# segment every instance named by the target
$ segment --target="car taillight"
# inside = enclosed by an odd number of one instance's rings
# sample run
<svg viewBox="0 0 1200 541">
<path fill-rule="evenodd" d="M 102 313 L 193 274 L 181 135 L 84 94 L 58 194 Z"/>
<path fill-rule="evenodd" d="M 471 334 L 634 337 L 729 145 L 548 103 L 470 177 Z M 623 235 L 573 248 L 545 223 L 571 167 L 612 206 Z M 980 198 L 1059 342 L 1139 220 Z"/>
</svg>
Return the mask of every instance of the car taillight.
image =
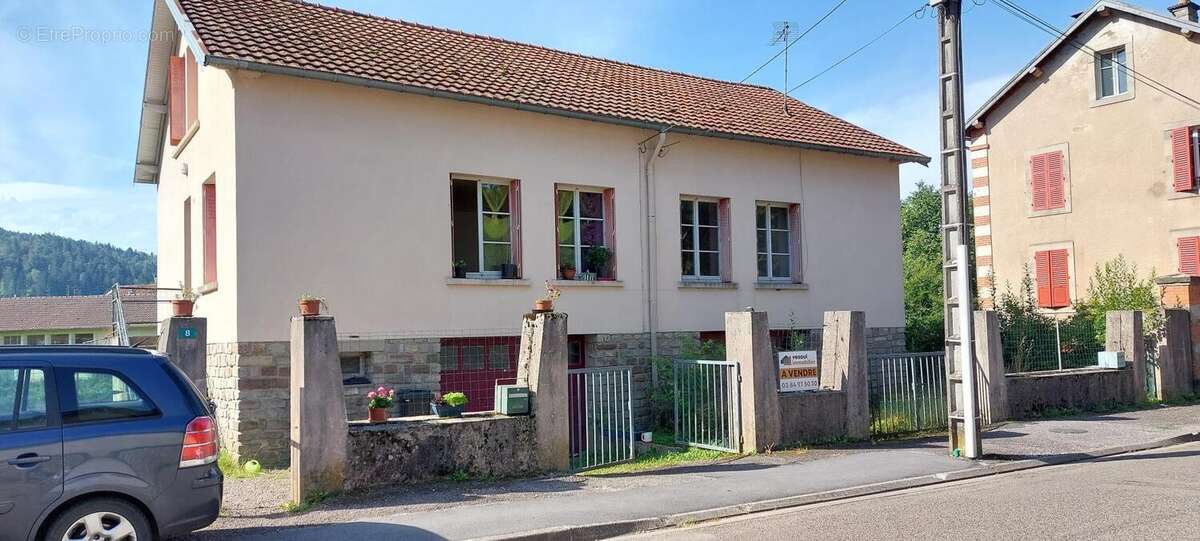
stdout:
<svg viewBox="0 0 1200 541">
<path fill-rule="evenodd" d="M 186 427 L 183 442 L 179 467 L 183 468 L 209 464 L 216 461 L 218 456 L 218 448 L 217 435 L 213 419 L 207 416 L 194 418 Z"/>
</svg>

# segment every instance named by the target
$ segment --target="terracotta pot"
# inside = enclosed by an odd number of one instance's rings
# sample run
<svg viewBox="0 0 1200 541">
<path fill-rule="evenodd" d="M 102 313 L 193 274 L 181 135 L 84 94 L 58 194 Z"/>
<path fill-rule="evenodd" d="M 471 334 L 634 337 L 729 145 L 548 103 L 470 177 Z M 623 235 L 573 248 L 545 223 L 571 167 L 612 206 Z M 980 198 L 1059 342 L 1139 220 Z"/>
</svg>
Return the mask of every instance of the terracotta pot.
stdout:
<svg viewBox="0 0 1200 541">
<path fill-rule="evenodd" d="M 553 301 L 549 300 L 544 300 L 540 299 L 535 301 L 534 306 L 534 312 L 553 312 Z"/>
<path fill-rule="evenodd" d="M 173 315 L 176 317 L 192 317 L 193 314 L 194 300 L 188 299 L 176 299 L 172 301 Z"/>
<path fill-rule="evenodd" d="M 563 280 L 574 280 L 577 272 L 575 269 L 563 269 L 561 272 Z"/>
<path fill-rule="evenodd" d="M 388 417 L 386 408 L 377 408 L 369 407 L 369 422 L 374 423 L 379 423 L 386 422 Z"/>
<path fill-rule="evenodd" d="M 302 316 L 315 316 L 320 315 L 320 309 L 321 301 L 318 299 L 313 299 L 309 300 L 300 300 L 299 302 L 300 312 Z"/>
</svg>

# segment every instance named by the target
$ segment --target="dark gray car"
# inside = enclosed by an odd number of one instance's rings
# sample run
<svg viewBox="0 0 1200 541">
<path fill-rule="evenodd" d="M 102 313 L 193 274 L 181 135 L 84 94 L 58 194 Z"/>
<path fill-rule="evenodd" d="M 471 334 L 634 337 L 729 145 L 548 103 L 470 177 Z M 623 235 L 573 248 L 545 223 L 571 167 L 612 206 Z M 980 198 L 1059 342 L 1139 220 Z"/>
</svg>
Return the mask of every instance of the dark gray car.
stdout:
<svg viewBox="0 0 1200 541">
<path fill-rule="evenodd" d="M 120 541 L 148 540 L 187 533 L 211 524 L 218 516 L 224 479 L 216 465 L 218 446 L 214 415 L 188 379 L 162 355 L 145 350 L 105 346 L 5 347 L 0 350 L 0 540 L 75 540 Z"/>
</svg>

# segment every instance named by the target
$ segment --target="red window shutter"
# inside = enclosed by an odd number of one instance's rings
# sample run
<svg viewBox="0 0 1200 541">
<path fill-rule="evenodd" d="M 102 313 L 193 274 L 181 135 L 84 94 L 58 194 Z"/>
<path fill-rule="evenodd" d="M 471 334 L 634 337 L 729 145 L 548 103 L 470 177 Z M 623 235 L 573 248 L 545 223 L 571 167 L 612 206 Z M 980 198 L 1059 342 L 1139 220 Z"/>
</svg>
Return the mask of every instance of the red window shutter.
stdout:
<svg viewBox="0 0 1200 541">
<path fill-rule="evenodd" d="M 1065 207 L 1065 186 L 1064 161 L 1062 152 L 1055 151 L 1044 155 L 1046 160 L 1046 203 L 1047 209 L 1059 209 Z"/>
<path fill-rule="evenodd" d="M 719 215 L 720 237 L 719 241 L 720 253 L 719 263 L 720 267 L 720 277 L 723 282 L 732 282 L 731 226 L 730 209 L 730 200 L 726 198 L 719 201 Z"/>
<path fill-rule="evenodd" d="M 791 203 L 788 207 L 789 223 L 789 237 L 791 241 L 790 252 L 790 272 L 793 283 L 803 283 L 802 266 L 802 258 L 801 227 L 800 205 Z"/>
<path fill-rule="evenodd" d="M 1200 276 L 1200 237 L 1188 237 L 1180 238 L 1177 242 L 1179 259 L 1179 272 L 1186 275 L 1196 276 Z"/>
<path fill-rule="evenodd" d="M 1046 251 L 1040 251 L 1035 253 L 1035 273 L 1036 279 L 1037 301 L 1039 307 L 1051 307 L 1052 303 L 1051 292 L 1051 275 L 1050 252 Z"/>
<path fill-rule="evenodd" d="M 169 61 L 168 72 L 168 116 L 170 145 L 176 145 L 183 139 L 185 128 L 185 123 L 184 68 L 184 58 L 179 56 L 172 56 Z"/>
<path fill-rule="evenodd" d="M 604 237 L 605 246 L 609 251 L 610 257 L 607 271 L 607 275 L 601 278 L 612 280 L 617 280 L 616 237 L 615 191 L 611 188 L 603 190 Z"/>
<path fill-rule="evenodd" d="M 204 206 L 203 210 L 204 256 L 204 284 L 213 284 L 217 282 L 217 271 L 216 258 L 217 254 L 216 235 L 216 188 L 214 183 L 203 184 L 203 200 Z"/>
<path fill-rule="evenodd" d="M 186 109 L 185 120 L 186 118 L 185 130 L 189 130 L 194 126 L 198 119 L 198 111 L 197 107 L 198 99 L 198 65 L 195 57 L 189 47 L 186 54 L 185 73 L 185 95 Z"/>
<path fill-rule="evenodd" d="M 1069 255 L 1067 249 L 1059 249 L 1049 251 L 1051 287 L 1051 304 L 1055 309 L 1071 305 L 1070 294 Z"/>
<path fill-rule="evenodd" d="M 523 259 L 522 255 L 523 249 L 522 237 L 521 208 L 521 191 L 520 187 L 521 183 L 518 179 L 510 182 L 510 189 L 509 198 L 510 202 L 511 254 L 512 263 L 516 266 L 517 277 L 520 278 L 524 276 L 523 271 Z"/>
<path fill-rule="evenodd" d="M 1175 192 L 1187 192 L 1195 189 L 1195 182 L 1193 171 L 1191 140 L 1191 127 L 1183 127 L 1171 130 L 1171 140 L 1173 167 L 1173 184 Z"/>
<path fill-rule="evenodd" d="M 1047 161 L 1047 156 L 1044 154 L 1039 154 L 1031 157 L 1030 162 L 1031 189 L 1032 207 L 1034 211 L 1048 210 Z"/>
</svg>

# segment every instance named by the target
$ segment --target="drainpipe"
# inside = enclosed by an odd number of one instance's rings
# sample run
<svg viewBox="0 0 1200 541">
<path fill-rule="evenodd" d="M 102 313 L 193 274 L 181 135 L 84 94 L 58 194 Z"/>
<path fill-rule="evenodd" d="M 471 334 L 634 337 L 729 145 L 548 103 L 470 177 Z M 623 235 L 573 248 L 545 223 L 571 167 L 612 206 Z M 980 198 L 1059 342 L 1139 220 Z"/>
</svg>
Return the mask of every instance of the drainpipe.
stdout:
<svg viewBox="0 0 1200 541">
<path fill-rule="evenodd" d="M 657 329 L 657 253 L 656 192 L 651 172 L 654 161 L 660 155 L 667 137 L 666 129 L 659 131 L 653 151 L 645 156 L 642 166 L 642 196 L 645 203 L 645 262 L 643 266 L 645 270 L 645 313 L 650 340 L 650 350 L 652 358 L 658 356 Z M 658 380 L 657 369 L 652 362 L 652 383 L 656 385 Z M 648 146 L 643 142 L 639 147 L 639 152 L 645 154 Z"/>
</svg>

